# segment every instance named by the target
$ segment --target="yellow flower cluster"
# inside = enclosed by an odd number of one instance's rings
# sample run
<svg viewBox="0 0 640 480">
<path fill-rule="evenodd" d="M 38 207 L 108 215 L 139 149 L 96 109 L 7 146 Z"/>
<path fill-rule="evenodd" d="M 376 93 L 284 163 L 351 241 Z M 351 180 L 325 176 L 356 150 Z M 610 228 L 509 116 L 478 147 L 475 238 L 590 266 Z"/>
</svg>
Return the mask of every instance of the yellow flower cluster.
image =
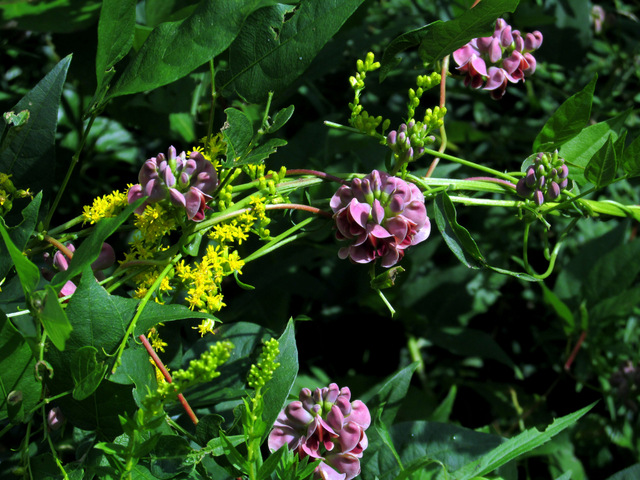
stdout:
<svg viewBox="0 0 640 480">
<path fill-rule="evenodd" d="M 230 252 L 227 246 L 217 246 L 209 245 L 201 262 L 197 262 L 192 265 L 187 264 L 183 261 L 178 263 L 175 270 L 177 277 L 184 283 L 187 290 L 186 300 L 190 309 L 215 313 L 225 306 L 220 288 L 223 278 L 236 272 L 240 274 L 244 263 L 237 251 Z"/>
<path fill-rule="evenodd" d="M 108 218 L 117 216 L 128 204 L 127 196 L 126 192 L 121 193 L 118 189 L 108 194 L 94 199 L 92 206 L 84 206 L 82 215 L 83 217 L 83 223 L 89 223 L 94 224 L 103 218 Z"/>
</svg>

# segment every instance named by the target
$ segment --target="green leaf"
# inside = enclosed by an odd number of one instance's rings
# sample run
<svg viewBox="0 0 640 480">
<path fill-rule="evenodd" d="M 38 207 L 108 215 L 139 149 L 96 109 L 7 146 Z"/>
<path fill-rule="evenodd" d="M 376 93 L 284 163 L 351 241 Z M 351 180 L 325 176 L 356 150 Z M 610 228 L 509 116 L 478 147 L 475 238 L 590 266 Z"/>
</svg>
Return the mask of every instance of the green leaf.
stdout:
<svg viewBox="0 0 640 480">
<path fill-rule="evenodd" d="M 91 395 L 97 389 L 103 378 L 108 368 L 104 361 L 98 362 L 97 358 L 98 350 L 92 346 L 83 346 L 74 353 L 71 364 L 71 374 L 75 385 L 72 394 L 74 399 L 79 400 L 83 400 Z"/>
<path fill-rule="evenodd" d="M 608 480 L 637 480 L 640 476 L 640 462 L 634 465 L 623 470 L 618 472 L 607 479 Z"/>
<path fill-rule="evenodd" d="M 374 419 L 379 418 L 386 425 L 391 425 L 393 422 L 409 388 L 411 379 L 418 365 L 415 361 L 389 377 L 382 384 L 377 385 L 361 396 L 362 401 L 366 403 Z M 376 412 L 382 411 L 381 416 Z"/>
<path fill-rule="evenodd" d="M 156 446 L 150 453 L 150 470 L 156 479 L 168 479 L 173 478 L 179 474 L 188 474 L 195 469 L 195 459 L 192 454 L 193 450 L 186 439 L 177 435 L 162 435 L 158 440 Z"/>
<path fill-rule="evenodd" d="M 627 110 L 612 118 L 589 126 L 581 130 L 576 136 L 569 140 L 560 147 L 559 152 L 560 156 L 564 158 L 569 168 L 570 178 L 580 185 L 584 185 L 587 181 L 584 177 L 584 169 L 591 159 L 596 153 L 605 143 L 611 135 L 615 141 L 617 139 L 631 110 Z"/>
<path fill-rule="evenodd" d="M 30 111 L 26 109 L 16 114 L 12 111 L 4 113 L 3 117 L 6 123 L 10 126 L 14 127 L 18 127 L 22 126 L 27 123 L 30 116 Z"/>
<path fill-rule="evenodd" d="M 235 161 L 239 159 L 246 151 L 253 137 L 253 128 L 252 123 L 248 116 L 243 112 L 234 108 L 227 108 L 225 112 L 227 119 L 225 126 L 222 131 L 224 137 L 227 144 L 226 160 L 224 163 L 225 168 L 233 166 Z"/>
<path fill-rule="evenodd" d="M 119 226 L 123 224 L 139 205 L 143 203 L 144 199 L 140 199 L 132 204 L 127 206 L 117 217 L 101 219 L 95 226 L 93 231 L 90 236 L 85 239 L 75 252 L 67 270 L 58 272 L 51 281 L 52 285 L 59 289 L 69 280 L 80 273 L 86 267 L 90 265 L 97 259 L 101 251 L 103 244 L 109 236 L 113 234 Z"/>
<path fill-rule="evenodd" d="M 515 12 L 520 0 L 486 0 L 476 5 L 473 9 L 467 10 L 459 17 L 447 22 L 435 22 L 421 40 L 419 50 L 420 57 L 425 62 L 432 63 L 443 58 L 464 45 L 474 38 L 491 35 L 495 28 L 495 21 L 506 12 Z"/>
<path fill-rule="evenodd" d="M 23 251 L 26 245 L 35 229 L 38 219 L 38 215 L 42 198 L 41 191 L 35 197 L 21 212 L 22 220 L 17 226 L 7 228 L 8 235 L 14 245 L 19 251 Z M 5 241 L 0 242 L 0 279 L 6 277 L 14 263 L 8 252 Z M 2 223 L 5 228 L 7 224 Z"/>
<path fill-rule="evenodd" d="M 269 91 L 280 93 L 305 71 L 320 50 L 333 36 L 364 0 L 324 0 L 302 2 L 296 7 L 280 4 L 258 10 L 248 18 L 241 32 L 230 47 L 231 71 L 232 77 L 228 84 L 233 83 L 236 91 L 248 101 L 257 103 L 264 101 Z"/>
<path fill-rule="evenodd" d="M 550 305 L 563 323 L 563 327 L 565 334 L 570 335 L 571 333 L 575 333 L 575 319 L 568 306 L 552 291 L 542 283 L 540 283 L 543 293 L 543 298 L 546 304 Z"/>
<path fill-rule="evenodd" d="M 273 425 L 277 417 L 284 406 L 298 373 L 298 354 L 295 339 L 294 321 L 290 319 L 285 330 L 278 339 L 280 352 L 275 361 L 280 363 L 273 377 L 269 380 L 265 386 L 263 418 L 264 422 L 268 425 Z M 265 437 L 270 432 L 266 431 Z"/>
<path fill-rule="evenodd" d="M 457 223 L 457 214 L 453 203 L 447 193 L 444 192 L 437 196 L 434 203 L 436 223 L 446 243 L 457 258 L 469 268 L 479 268 L 479 266 L 486 266 L 486 262 L 484 258 L 470 234 L 466 229 Z"/>
<path fill-rule="evenodd" d="M 628 176 L 632 177 L 640 175 L 640 134 L 625 148 L 622 158 L 621 163 L 624 170 Z"/>
<path fill-rule="evenodd" d="M 596 404 L 594 403 L 575 412 L 555 420 L 543 433 L 535 429 L 530 429 L 510 439 L 479 459 L 464 466 L 453 473 L 453 477 L 457 480 L 469 480 L 477 476 L 481 476 L 489 473 L 510 461 L 542 445 L 551 439 L 551 438 L 572 425 L 592 408 Z"/>
<path fill-rule="evenodd" d="M 432 421 L 445 422 L 449 422 L 450 417 L 453 407 L 457 393 L 457 389 L 456 385 L 452 385 L 446 397 L 438 406 L 430 416 L 428 420 Z"/>
<path fill-rule="evenodd" d="M 593 183 L 596 188 L 601 188 L 609 184 L 615 179 L 618 165 L 614 143 L 610 135 L 605 143 L 596 153 L 591 159 L 585 168 L 585 177 L 589 182 Z"/>
<path fill-rule="evenodd" d="M 232 165 L 236 166 L 250 164 L 261 163 L 272 154 L 276 152 L 277 148 L 287 145 L 287 141 L 279 138 L 270 139 L 262 145 L 246 153 L 248 154 Z"/>
<path fill-rule="evenodd" d="M 134 336 L 138 336 L 147 332 L 152 327 L 162 322 L 166 322 L 190 319 L 210 319 L 220 322 L 217 317 L 209 313 L 193 311 L 184 305 L 176 304 L 168 304 L 164 305 L 153 302 L 149 302 L 145 307 L 136 324 L 134 331 Z"/>
<path fill-rule="evenodd" d="M 3 126 L 2 134 L 3 140 L 0 149 L 0 172 L 12 175 L 12 180 L 17 189 L 25 189 L 30 188 L 32 192 L 36 193 L 44 189 L 45 199 L 55 179 L 55 153 L 54 149 L 59 103 L 63 86 L 71 60 L 71 54 L 62 60 L 29 92 L 11 109 L 15 111 L 29 110 L 29 118 L 26 124 L 19 127 L 8 127 L 7 132 Z"/>
<path fill-rule="evenodd" d="M 115 73 L 114 65 L 120 61 L 129 51 L 133 44 L 135 26 L 136 0 L 103 0 L 98 25 L 98 43 L 96 57 L 96 66 L 97 88 L 98 93 L 107 84 Z"/>
<path fill-rule="evenodd" d="M 101 2 L 94 0 L 49 0 L 45 2 L 3 2 L 0 12 L 0 23 L 4 24 L 11 20 L 16 23 L 17 29 L 45 32 L 67 33 L 87 28 L 94 23 L 98 16 Z"/>
<path fill-rule="evenodd" d="M 43 384 L 37 381 L 33 373 L 35 369 L 36 360 L 33 356 L 32 351 L 24 339 L 2 311 L 0 311 L 0 350 L 2 354 L 0 358 L 0 423 L 9 418 L 9 406 L 6 398 L 10 392 L 21 392 L 22 398 L 22 412 L 30 412 L 39 402 Z"/>
<path fill-rule="evenodd" d="M 280 461 L 287 447 L 288 446 L 284 446 L 275 452 L 272 452 L 267 458 L 260 468 L 257 475 L 257 480 L 264 480 L 270 476 L 274 472 Z"/>
<path fill-rule="evenodd" d="M 231 2 L 207 1 L 200 1 L 194 11 L 186 18 L 175 21 L 162 23 L 156 27 L 146 39 L 137 54 L 133 57 L 109 94 L 108 98 L 150 90 L 170 83 L 183 77 L 226 50 L 241 30 L 247 16 L 266 2 L 258 0 L 236 0 Z"/>
<path fill-rule="evenodd" d="M 597 74 L 593 78 L 583 89 L 572 96 L 563 103 L 546 123 L 534 141 L 533 148 L 534 152 L 547 151 L 551 151 L 556 149 L 569 140 L 577 135 L 584 127 L 590 119 L 592 101 L 597 79 Z"/>
<path fill-rule="evenodd" d="M 59 302 L 57 293 L 50 284 L 45 286 L 44 306 L 38 317 L 42 324 L 46 333 L 56 348 L 62 352 L 65 348 L 65 344 L 71 333 L 73 328 L 64 310 Z"/>
<path fill-rule="evenodd" d="M 38 267 L 25 256 L 22 253 L 14 244 L 9 235 L 3 218 L 0 218 L 0 235 L 4 242 L 4 244 L 15 267 L 21 282 L 22 288 L 26 297 L 29 297 L 38 284 L 40 277 L 40 273 Z"/>
<path fill-rule="evenodd" d="M 281 128 L 289 121 L 292 116 L 294 112 L 294 104 L 280 110 L 274 115 L 273 120 L 270 126 L 266 129 L 265 133 L 273 133 Z"/>
</svg>

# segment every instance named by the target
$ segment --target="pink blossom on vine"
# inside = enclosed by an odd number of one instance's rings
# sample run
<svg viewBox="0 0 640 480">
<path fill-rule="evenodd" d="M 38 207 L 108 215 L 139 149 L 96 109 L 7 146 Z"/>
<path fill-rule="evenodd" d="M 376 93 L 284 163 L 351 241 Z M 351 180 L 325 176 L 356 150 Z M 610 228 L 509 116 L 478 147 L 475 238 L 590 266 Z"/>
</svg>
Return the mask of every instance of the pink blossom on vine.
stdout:
<svg viewBox="0 0 640 480">
<path fill-rule="evenodd" d="M 383 267 L 391 267 L 401 260 L 406 249 L 427 239 L 430 233 L 430 223 L 424 202 L 424 196 L 417 186 L 394 176 L 375 170 L 362 179 L 356 178 L 348 185 L 342 185 L 333 196 L 330 202 L 337 228 L 336 237 L 340 240 L 350 240 L 351 244 L 340 249 L 339 254 L 340 258 L 348 258 L 357 263 L 369 263 L 379 258 Z"/>
</svg>

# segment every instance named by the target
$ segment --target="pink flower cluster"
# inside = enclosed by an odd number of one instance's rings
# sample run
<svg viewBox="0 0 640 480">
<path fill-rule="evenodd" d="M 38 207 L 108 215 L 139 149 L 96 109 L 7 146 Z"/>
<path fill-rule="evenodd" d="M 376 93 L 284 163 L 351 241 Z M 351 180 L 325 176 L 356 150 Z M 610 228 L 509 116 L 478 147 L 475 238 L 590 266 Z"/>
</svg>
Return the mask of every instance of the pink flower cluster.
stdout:
<svg viewBox="0 0 640 480">
<path fill-rule="evenodd" d="M 482 88 L 491 91 L 492 98 L 497 99 L 503 98 L 508 82 L 516 83 L 535 72 L 537 62 L 531 53 L 541 46 L 543 39 L 542 34 L 538 31 L 527 33 L 523 36 L 518 30 L 513 30 L 504 19 L 499 18 L 492 36 L 473 39 L 467 44 L 453 53 L 453 58 L 458 65 L 457 70 L 466 75 L 464 81 L 466 86 L 470 85 L 474 89 Z"/>
<path fill-rule="evenodd" d="M 139 175 L 139 184 L 133 186 L 129 189 L 128 196 L 129 204 L 138 199 L 147 196 L 146 202 L 135 211 L 142 214 L 146 205 L 168 199 L 174 206 L 185 209 L 189 219 L 197 222 L 203 220 L 207 201 L 212 198 L 209 194 L 213 192 L 217 186 L 218 182 L 217 174 L 212 164 L 198 151 L 191 152 L 188 159 L 184 151 L 177 155 L 175 147 L 170 146 L 166 157 L 161 153 L 147 160 L 141 169 Z"/>
<path fill-rule="evenodd" d="M 286 445 L 302 458 L 308 457 L 312 460 L 321 459 L 322 461 L 316 469 L 315 478 L 325 480 L 350 480 L 360 473 L 360 459 L 368 444 L 365 432 L 371 422 L 371 416 L 365 404 L 359 400 L 351 401 L 351 393 L 348 387 L 340 388 L 333 382 L 329 387 L 317 388 L 313 393 L 308 387 L 301 390 L 298 401 L 294 401 L 287 405 L 278 416 L 273 429 L 268 438 L 269 449 L 273 452 Z"/>
<path fill-rule="evenodd" d="M 424 202 L 424 196 L 417 186 L 394 176 L 375 170 L 363 178 L 354 178 L 350 185 L 342 185 L 329 201 L 337 227 L 336 237 L 340 240 L 344 239 L 352 241 L 351 245 L 340 249 L 339 258 L 348 258 L 357 263 L 368 263 L 380 258 L 383 268 L 394 266 L 403 257 L 405 249 L 426 240 L 430 233 L 430 223 Z"/>
</svg>

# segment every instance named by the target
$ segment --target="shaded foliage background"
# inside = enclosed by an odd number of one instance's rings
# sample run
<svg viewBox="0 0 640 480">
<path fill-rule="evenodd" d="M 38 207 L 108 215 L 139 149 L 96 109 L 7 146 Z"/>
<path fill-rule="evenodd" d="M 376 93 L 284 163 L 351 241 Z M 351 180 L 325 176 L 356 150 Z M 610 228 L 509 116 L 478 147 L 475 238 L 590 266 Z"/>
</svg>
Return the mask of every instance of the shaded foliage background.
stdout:
<svg viewBox="0 0 640 480">
<path fill-rule="evenodd" d="M 407 271 L 387 295 L 398 314 L 391 320 L 376 294 L 369 287 L 366 269 L 338 259 L 329 221 L 306 239 L 246 266 L 243 277 L 257 289 L 247 293 L 229 282 L 224 293 L 228 307 L 219 316 L 226 324 L 242 320 L 282 333 L 290 316 L 307 316 L 311 321 L 296 324 L 301 371 L 298 384 L 311 387 L 334 381 L 358 393 L 415 360 L 422 362 L 397 419 L 433 420 L 435 408 L 448 394 L 455 395 L 450 414 L 440 419 L 509 436 L 524 426 L 545 425 L 598 399 L 600 403 L 570 433 L 562 434 L 522 464 L 523 478 L 547 478 L 572 469 L 574 479 L 603 478 L 640 461 L 638 384 L 623 386 L 618 372 L 627 363 L 640 369 L 639 309 L 634 304 L 580 326 L 581 305 L 589 303 L 590 285 L 615 278 L 616 272 L 596 278 L 588 274 L 603 257 L 636 237 L 637 222 L 610 219 L 584 221 L 563 251 L 554 274 L 543 287 L 485 270 L 471 270 L 457 262 L 435 230 L 428 241 L 411 251 L 402 262 Z M 594 32 L 590 3 L 582 0 L 537 0 L 522 3 L 508 21 L 522 31 L 540 30 L 545 35 L 535 75 L 523 85 L 510 86 L 503 100 L 496 103 L 484 92 L 465 89 L 459 76 L 447 81 L 447 131 L 450 153 L 501 170 L 518 170 L 546 119 L 565 100 L 598 75 L 591 120 L 595 123 L 628 111 L 624 124 L 630 139 L 640 134 L 640 35 L 638 2 L 605 2 L 606 20 L 602 32 Z M 300 78 L 274 96 L 273 110 L 295 104 L 294 118 L 278 133 L 290 143 L 267 161 L 268 168 L 310 168 L 331 172 L 366 172 L 383 167 L 387 150 L 372 139 L 325 127 L 325 120 L 346 124 L 352 92 L 346 79 L 355 71 L 355 61 L 372 50 L 378 59 L 394 37 L 438 19 L 449 20 L 469 8 L 471 1 L 366 0 L 319 53 Z M 78 168 L 53 224 L 68 220 L 95 197 L 135 182 L 142 161 L 171 145 L 187 150 L 206 134 L 209 111 L 209 71 L 206 65 L 162 88 L 115 98 L 95 122 Z M 7 111 L 64 56 L 74 54 L 63 91 L 56 142 L 56 177 L 60 185 L 84 126 L 82 115 L 96 88 L 95 61 L 99 1 L 70 1 L 33 4 L 33 16 L 13 19 L 11 6 L 3 6 L 0 58 L 0 109 Z M 521 223 L 514 212 L 495 208 L 459 207 L 459 221 L 471 231 L 491 265 L 513 267 L 522 245 Z M 370 112 L 401 124 L 407 90 L 424 71 L 415 49 L 402 52 L 400 65 L 381 84 L 371 80 L 361 101 Z M 197 2 L 139 2 L 136 20 L 152 26 Z M 163 328 L 161 335 L 182 340 L 167 348 L 167 363 L 178 366 L 195 335 L 189 326 L 172 323 Z M 228 87 L 215 114 L 215 131 L 222 126 L 224 107 L 235 105 L 257 122 L 261 113 Z M 609 197 L 639 204 L 637 181 L 624 181 L 610 188 Z M 216 59 L 217 85 L 224 85 L 233 70 L 233 48 Z M 464 178 L 471 172 L 442 161 L 434 175 Z M 566 303 L 578 325 L 573 325 L 553 307 L 549 290 Z M 532 264 L 543 266 L 541 237 L 532 246 Z M 583 331 L 588 333 L 569 369 L 563 368 Z M 296 217 L 287 213 L 271 229 L 285 229 Z M 436 90 L 426 93 L 433 106 L 439 103 Z M 137 28 L 134 48 L 146 33 Z M 417 173 L 425 173 L 429 162 L 423 159 Z M 630 268 L 638 269 L 637 255 Z"/>
</svg>

